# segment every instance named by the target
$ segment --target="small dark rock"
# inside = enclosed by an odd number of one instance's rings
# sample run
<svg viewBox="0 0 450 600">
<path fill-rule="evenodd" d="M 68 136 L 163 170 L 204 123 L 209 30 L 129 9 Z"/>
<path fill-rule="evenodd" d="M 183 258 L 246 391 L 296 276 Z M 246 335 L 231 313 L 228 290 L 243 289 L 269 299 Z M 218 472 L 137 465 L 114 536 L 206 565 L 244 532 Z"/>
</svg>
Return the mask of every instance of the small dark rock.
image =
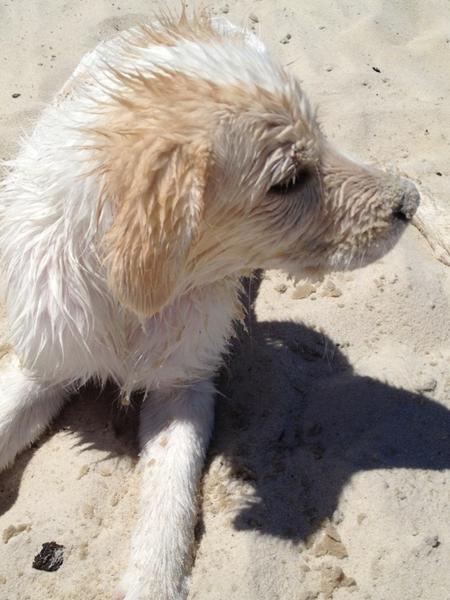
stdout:
<svg viewBox="0 0 450 600">
<path fill-rule="evenodd" d="M 436 171 L 436 175 L 441 177 L 442 175 L 442 173 L 438 171 L 437 173 Z"/>
<path fill-rule="evenodd" d="M 433 535 L 435 536 L 429 536 L 426 538 L 425 539 L 425 544 L 432 547 L 433 548 L 437 548 L 441 543 L 437 535 Z"/>
<path fill-rule="evenodd" d="M 378 73 L 381 73 L 381 70 L 377 67 L 372 67 L 373 70 Z"/>
<path fill-rule="evenodd" d="M 21 96 L 21 94 L 19 93 L 13 93 L 12 96 L 12 98 L 16 99 L 17 98 Z"/>
<path fill-rule="evenodd" d="M 63 552 L 64 554 L 64 546 L 53 541 L 42 544 L 42 549 L 34 558 L 32 566 L 35 569 L 50 572 L 58 570 L 63 563 L 64 559 Z"/>
</svg>

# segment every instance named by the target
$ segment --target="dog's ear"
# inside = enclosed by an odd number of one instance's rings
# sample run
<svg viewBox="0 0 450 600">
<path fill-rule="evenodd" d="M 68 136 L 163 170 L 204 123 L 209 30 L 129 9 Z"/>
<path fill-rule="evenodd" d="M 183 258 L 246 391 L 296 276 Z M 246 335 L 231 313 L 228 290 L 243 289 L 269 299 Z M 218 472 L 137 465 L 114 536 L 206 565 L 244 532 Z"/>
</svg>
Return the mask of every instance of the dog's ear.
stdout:
<svg viewBox="0 0 450 600">
<path fill-rule="evenodd" d="M 120 175 L 121 180 L 116 187 L 115 212 L 112 225 L 104 239 L 105 245 L 108 283 L 115 297 L 126 307 L 143 316 L 150 316 L 162 309 L 173 296 L 178 283 L 181 279 L 188 253 L 198 233 L 199 223 L 203 211 L 209 152 L 206 144 L 202 142 L 176 142 L 168 140 L 159 140 L 130 160 L 128 167 Z"/>
</svg>

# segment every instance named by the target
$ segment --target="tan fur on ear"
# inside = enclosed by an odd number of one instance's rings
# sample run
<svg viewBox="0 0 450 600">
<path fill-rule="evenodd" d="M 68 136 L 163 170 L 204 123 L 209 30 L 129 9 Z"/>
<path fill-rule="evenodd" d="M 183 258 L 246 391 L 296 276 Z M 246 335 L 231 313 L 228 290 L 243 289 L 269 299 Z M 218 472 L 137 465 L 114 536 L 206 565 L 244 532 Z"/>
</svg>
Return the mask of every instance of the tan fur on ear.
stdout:
<svg viewBox="0 0 450 600">
<path fill-rule="evenodd" d="M 199 221 L 203 208 L 205 184 L 208 160 L 208 151 L 206 145 L 200 142 L 179 143 L 161 138 L 148 149 L 138 154 L 137 163 L 127 172 L 122 172 L 122 194 L 119 190 L 115 217 L 111 228 L 104 238 L 109 285 L 120 302 L 138 314 L 150 316 L 159 311 L 172 297 L 185 264 L 186 256 L 197 234 Z"/>
</svg>

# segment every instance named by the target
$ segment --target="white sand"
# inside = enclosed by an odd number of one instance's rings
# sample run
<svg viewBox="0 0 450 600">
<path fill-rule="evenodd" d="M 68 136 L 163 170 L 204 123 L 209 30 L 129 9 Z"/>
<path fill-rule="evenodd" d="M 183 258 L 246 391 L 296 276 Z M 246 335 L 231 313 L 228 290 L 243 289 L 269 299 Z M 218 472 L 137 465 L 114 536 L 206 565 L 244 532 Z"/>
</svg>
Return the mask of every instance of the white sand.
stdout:
<svg viewBox="0 0 450 600">
<path fill-rule="evenodd" d="M 450 596 L 450 381 L 448 369 L 450 354 L 450 275 L 415 229 L 411 229 L 391 254 L 363 271 L 335 276 L 312 287 L 295 286 L 280 273 L 264 274 L 247 336 L 238 344 L 220 384 L 226 397 L 218 401 L 217 426 L 203 487 L 202 510 L 190 600 L 346 600 L 447 600 Z M 225 13 L 235 23 L 252 22 L 272 50 L 300 76 L 312 100 L 318 104 L 325 130 L 344 151 L 407 174 L 420 183 L 430 201 L 425 212 L 444 244 L 449 233 L 450 83 L 450 8 L 447 1 L 325 1 L 262 1 L 214 3 L 216 14 Z M 113 414 L 111 390 L 101 396 L 91 389 L 66 409 L 46 437 L 19 458 L 14 468 L 0 476 L 0 598 L 7 600 L 110 599 L 126 560 L 138 489 L 134 466 L 137 452 L 133 439 L 133 413 L 124 421 Z M 12 0 L 0 8 L 0 44 L 1 74 L 0 157 L 11 156 L 19 137 L 75 67 L 82 54 L 105 37 L 148 16 L 155 5 L 146 1 L 36 2 Z M 65 546 L 64 565 L 51 574 L 30 567 L 42 543 L 53 540 Z M 436 249 L 445 258 L 445 248 Z"/>
</svg>

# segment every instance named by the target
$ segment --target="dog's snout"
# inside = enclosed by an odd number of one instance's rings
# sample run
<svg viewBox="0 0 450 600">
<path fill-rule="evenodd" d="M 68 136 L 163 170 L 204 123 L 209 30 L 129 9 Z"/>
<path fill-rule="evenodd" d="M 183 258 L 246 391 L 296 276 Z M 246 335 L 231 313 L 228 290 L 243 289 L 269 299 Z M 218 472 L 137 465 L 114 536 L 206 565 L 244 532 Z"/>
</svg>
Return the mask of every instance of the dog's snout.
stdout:
<svg viewBox="0 0 450 600">
<path fill-rule="evenodd" d="M 394 216 L 402 220 L 407 221 L 411 220 L 416 212 L 420 202 L 420 195 L 415 185 L 411 181 L 404 179 L 406 180 L 402 180 L 402 194 L 399 202 L 394 210 Z"/>
</svg>

